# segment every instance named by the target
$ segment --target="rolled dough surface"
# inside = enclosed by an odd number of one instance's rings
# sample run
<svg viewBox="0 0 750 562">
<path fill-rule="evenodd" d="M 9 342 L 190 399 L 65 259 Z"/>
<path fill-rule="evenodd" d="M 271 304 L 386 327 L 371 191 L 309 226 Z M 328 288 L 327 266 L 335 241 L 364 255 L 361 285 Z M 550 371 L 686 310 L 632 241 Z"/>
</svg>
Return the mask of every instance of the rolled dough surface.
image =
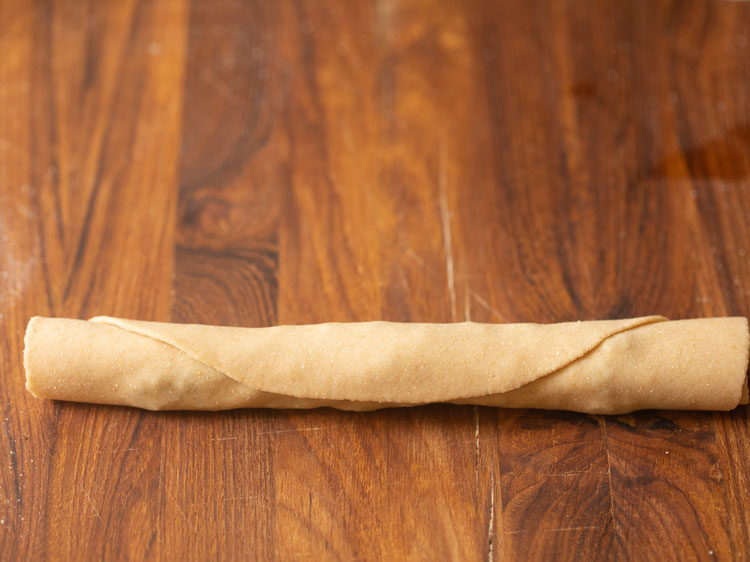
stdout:
<svg viewBox="0 0 750 562">
<path fill-rule="evenodd" d="M 328 406 L 352 411 L 440 402 L 523 408 L 561 409 L 613 415 L 642 409 L 729 410 L 748 401 L 747 371 L 750 342 L 746 317 L 669 321 L 660 315 L 633 319 L 544 324 L 486 324 L 474 323 L 434 324 L 371 322 L 244 328 L 149 322 L 103 317 L 82 320 L 33 317 L 27 327 L 24 355 L 27 389 L 40 398 L 133 406 L 153 410 L 218 410 L 247 407 L 306 408 Z"/>
</svg>

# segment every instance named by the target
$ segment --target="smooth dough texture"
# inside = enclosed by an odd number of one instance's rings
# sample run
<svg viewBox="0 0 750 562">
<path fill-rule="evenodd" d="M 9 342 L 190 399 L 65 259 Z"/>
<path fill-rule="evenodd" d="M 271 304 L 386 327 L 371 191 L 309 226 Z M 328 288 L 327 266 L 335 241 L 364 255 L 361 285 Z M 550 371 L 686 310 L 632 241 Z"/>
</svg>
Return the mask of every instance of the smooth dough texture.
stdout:
<svg viewBox="0 0 750 562">
<path fill-rule="evenodd" d="M 659 315 L 634 319 L 553 324 L 483 324 L 477 323 L 431 324 L 374 322 L 243 328 L 147 322 L 101 317 L 84 320 L 33 317 L 26 330 L 24 357 L 27 389 L 40 398 L 133 406 L 153 410 L 217 410 L 250 407 L 293 408 L 333 407 L 352 411 L 440 402 L 521 408 L 560 409 L 612 415 L 642 409 L 680 409 L 729 410 L 748 402 L 747 373 L 750 336 L 746 317 L 669 321 Z"/>
</svg>

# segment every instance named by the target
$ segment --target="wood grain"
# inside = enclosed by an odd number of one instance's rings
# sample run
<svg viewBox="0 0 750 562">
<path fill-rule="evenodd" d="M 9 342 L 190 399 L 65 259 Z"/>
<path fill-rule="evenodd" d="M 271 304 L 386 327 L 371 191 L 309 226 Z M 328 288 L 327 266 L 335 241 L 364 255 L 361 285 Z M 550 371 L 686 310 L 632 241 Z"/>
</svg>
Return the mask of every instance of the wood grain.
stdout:
<svg viewBox="0 0 750 562">
<path fill-rule="evenodd" d="M 750 313 L 750 5 L 739 2 L 450 1 L 296 2 L 132 0 L 116 3 L 0 0 L 0 406 L 0 560 L 272 560 L 588 560 L 745 560 L 750 553 L 750 408 L 727 413 L 648 412 L 612 417 L 439 405 L 365 413 L 248 410 L 215 414 L 163 413 L 35 400 L 23 387 L 22 342 L 26 321 L 34 314 L 80 317 L 109 314 L 135 318 L 252 326 L 337 320 L 540 322 L 662 314 L 675 318 Z"/>
</svg>

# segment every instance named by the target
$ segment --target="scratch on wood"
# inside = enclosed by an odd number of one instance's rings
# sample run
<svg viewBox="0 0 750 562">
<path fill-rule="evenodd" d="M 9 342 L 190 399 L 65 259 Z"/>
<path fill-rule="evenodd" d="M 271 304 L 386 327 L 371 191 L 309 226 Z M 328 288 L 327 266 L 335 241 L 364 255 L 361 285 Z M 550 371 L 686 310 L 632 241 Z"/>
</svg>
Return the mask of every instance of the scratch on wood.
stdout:
<svg viewBox="0 0 750 562">
<path fill-rule="evenodd" d="M 494 530 L 494 514 L 495 506 L 494 493 L 495 483 L 494 468 L 491 472 L 490 506 L 490 514 L 488 528 L 488 561 L 491 562 L 494 558 L 493 532 Z"/>
<path fill-rule="evenodd" d="M 190 527 L 189 521 L 185 513 L 180 506 L 179 503 L 173 495 L 169 491 L 161 475 L 160 474 L 159 479 L 166 496 L 172 501 L 175 506 L 177 510 L 188 525 Z"/>
<path fill-rule="evenodd" d="M 594 468 L 597 466 L 597 462 L 592 462 L 587 469 L 583 470 L 575 470 L 567 471 L 559 473 L 553 473 L 549 476 L 570 476 L 588 474 L 605 474 L 602 472 L 595 472 Z"/>
<path fill-rule="evenodd" d="M 479 424 L 479 417 L 478 406 L 475 405 L 473 409 L 475 426 L 475 487 L 478 494 L 479 491 L 479 463 L 480 447 Z"/>
<path fill-rule="evenodd" d="M 81 485 L 81 490 L 82 490 L 87 500 L 91 506 L 95 516 L 101 521 L 103 522 L 103 520 L 99 511 L 95 505 L 90 495 L 86 489 L 82 486 Z"/>
<path fill-rule="evenodd" d="M 325 429 L 321 427 L 312 427 L 308 428 L 288 429 L 282 430 L 278 430 L 267 432 L 259 433 L 258 436 L 275 435 L 285 433 L 291 433 L 306 432 L 319 431 Z"/>
<path fill-rule="evenodd" d="M 403 269 L 399 269 L 399 274 L 401 283 L 407 292 L 408 293 L 406 294 L 411 293 L 411 288 L 408 279 L 404 270 Z"/>
<path fill-rule="evenodd" d="M 472 292 L 472 298 L 481 306 L 499 320 L 503 322 L 503 318 L 501 314 L 481 297 L 475 293 Z"/>
<path fill-rule="evenodd" d="M 607 431 L 605 418 L 601 416 L 597 416 L 597 420 L 601 427 L 603 432 L 606 458 L 607 468 L 607 478 L 609 491 L 610 507 L 610 512 L 615 538 L 615 540 L 619 540 L 619 536 L 616 519 L 614 513 L 614 497 L 612 484 L 611 465 Z"/>
<path fill-rule="evenodd" d="M 410 258 L 422 267 L 426 266 L 424 261 L 411 247 L 407 247 L 405 251 L 406 256 Z"/>
<path fill-rule="evenodd" d="M 287 433 L 295 433 L 308 432 L 319 431 L 325 429 L 324 427 L 310 427 L 308 428 L 284 429 L 258 433 L 256 437 L 270 436 Z M 241 438 L 233 435 L 229 437 L 223 437 L 213 438 L 209 441 L 214 442 L 218 442 L 238 440 Z"/>
<path fill-rule="evenodd" d="M 19 510 L 23 507 L 19 478 L 17 455 L 16 439 L 12 437 L 12 433 L 10 428 L 8 411 L 10 407 L 10 403 L 9 402 L 5 409 L 6 416 L 4 422 L 5 432 L 9 446 L 10 451 L 10 463 L 9 468 L 11 468 L 13 476 L 13 483 Z"/>
<path fill-rule="evenodd" d="M 93 454 L 100 454 L 105 453 L 114 454 L 122 452 L 138 451 L 140 449 L 138 448 L 125 448 L 123 449 L 116 449 L 112 450 L 102 449 L 98 450 Z"/>
<path fill-rule="evenodd" d="M 445 166 L 445 159 L 443 146 L 441 142 L 438 149 L 438 163 L 439 171 L 438 175 L 439 205 L 442 225 L 442 229 L 446 264 L 446 274 L 451 306 L 451 317 L 452 321 L 456 321 L 456 303 L 454 273 L 454 264 L 452 248 L 452 244 L 450 220 L 450 213 L 447 196 L 447 174 Z"/>
<path fill-rule="evenodd" d="M 532 533 L 530 532 L 539 533 L 562 532 L 574 531 L 579 530 L 585 530 L 600 529 L 596 526 L 576 526 L 574 527 L 555 528 L 549 529 L 524 529 L 512 531 L 506 531 L 505 535 L 506 534 L 513 534 Z"/>
</svg>

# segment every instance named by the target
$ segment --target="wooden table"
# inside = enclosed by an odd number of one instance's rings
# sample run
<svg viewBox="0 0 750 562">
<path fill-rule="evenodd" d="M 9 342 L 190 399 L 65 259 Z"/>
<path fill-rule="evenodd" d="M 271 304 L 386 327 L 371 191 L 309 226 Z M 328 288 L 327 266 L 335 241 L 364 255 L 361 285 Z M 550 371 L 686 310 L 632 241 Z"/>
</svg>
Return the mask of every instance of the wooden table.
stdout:
<svg viewBox="0 0 750 562">
<path fill-rule="evenodd" d="M 144 319 L 254 326 L 325 321 L 557 321 L 662 314 L 677 318 L 750 313 L 750 3 L 703 1 L 473 1 L 263 2 L 166 0 L 107 2 L 4 2 L 0 6 L 0 400 L 0 558 L 4 560 L 682 560 L 748 560 L 750 553 L 750 411 L 746 406 L 729 413 L 647 412 L 612 417 L 440 405 L 360 414 L 331 411 L 237 411 L 225 413 L 154 413 L 124 408 L 40 401 L 25 392 L 22 360 L 24 328 L 32 314 L 77 317 L 105 314 Z"/>
</svg>

